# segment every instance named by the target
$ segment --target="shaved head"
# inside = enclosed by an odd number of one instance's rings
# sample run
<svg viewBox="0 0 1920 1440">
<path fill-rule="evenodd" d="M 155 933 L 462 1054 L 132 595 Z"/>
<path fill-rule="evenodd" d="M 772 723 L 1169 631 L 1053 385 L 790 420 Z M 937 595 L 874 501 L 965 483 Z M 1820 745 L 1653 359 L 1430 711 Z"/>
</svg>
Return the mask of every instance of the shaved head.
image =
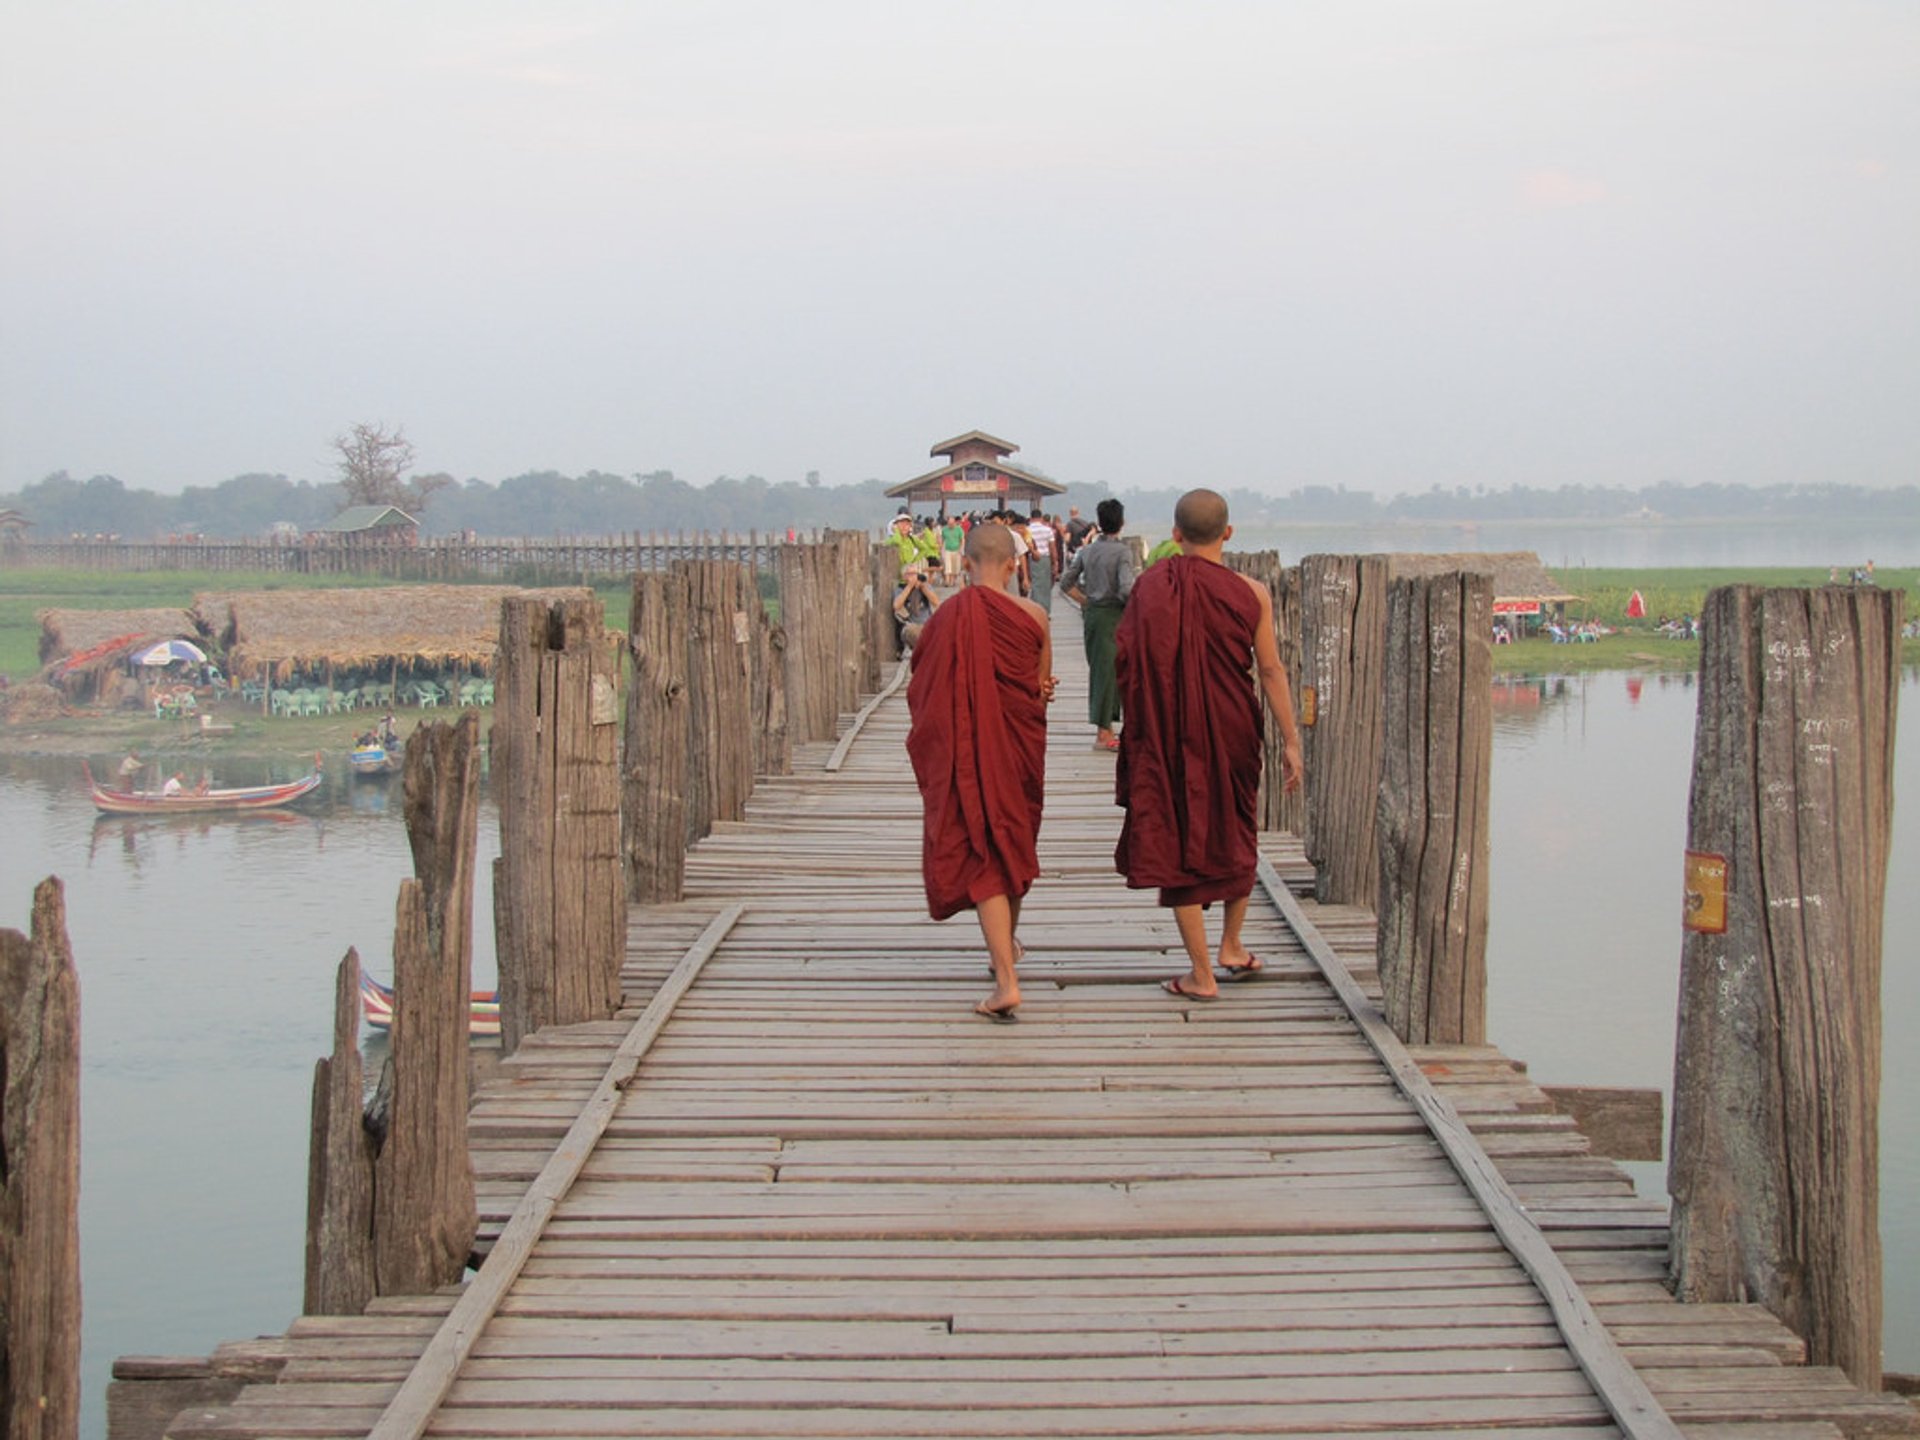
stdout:
<svg viewBox="0 0 1920 1440">
<path fill-rule="evenodd" d="M 1193 489 L 1182 495 L 1175 507 L 1174 524 L 1186 541 L 1198 545 L 1209 545 L 1224 535 L 1228 525 L 1228 506 L 1223 496 L 1209 489 Z"/>
<path fill-rule="evenodd" d="M 995 564 L 1013 560 L 1016 550 L 1011 531 L 1005 525 L 991 524 L 975 524 L 968 533 L 964 551 L 966 557 L 980 564 Z"/>
</svg>

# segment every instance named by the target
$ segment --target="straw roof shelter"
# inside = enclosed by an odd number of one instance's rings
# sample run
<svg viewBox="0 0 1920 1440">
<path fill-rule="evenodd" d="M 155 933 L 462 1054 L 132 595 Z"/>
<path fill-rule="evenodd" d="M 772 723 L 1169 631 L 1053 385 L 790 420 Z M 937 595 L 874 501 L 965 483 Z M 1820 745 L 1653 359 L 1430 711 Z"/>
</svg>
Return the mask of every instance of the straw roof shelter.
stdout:
<svg viewBox="0 0 1920 1440">
<path fill-rule="evenodd" d="M 581 588 L 531 590 L 509 586 L 415 586 L 238 592 L 197 596 L 194 609 L 204 633 L 226 654 L 232 674 L 253 678 L 267 672 L 281 680 L 298 671 L 420 669 L 491 670 L 496 653 L 502 600 L 510 596 L 537 595 L 553 598 L 581 598 L 591 593 Z"/>
<path fill-rule="evenodd" d="M 42 665 L 68 658 L 123 637 L 131 637 L 121 651 L 129 651 L 137 644 L 176 638 L 195 638 L 198 628 L 189 612 L 176 607 L 124 610 L 47 609 L 36 613 L 41 629 L 38 652 Z"/>
<path fill-rule="evenodd" d="M 174 607 L 127 610 L 47 609 L 36 614 L 42 628 L 38 649 L 44 678 L 77 704 L 110 699 L 122 688 L 123 672 L 130 654 L 160 640 L 196 637 L 196 626 L 189 612 Z"/>
<path fill-rule="evenodd" d="M 1420 578 L 1455 571 L 1487 573 L 1493 577 L 1495 614 L 1539 615 L 1545 608 L 1581 598 L 1570 593 L 1547 570 L 1534 551 L 1507 552 L 1452 552 L 1442 553 L 1396 552 L 1387 556 L 1392 577 Z"/>
</svg>

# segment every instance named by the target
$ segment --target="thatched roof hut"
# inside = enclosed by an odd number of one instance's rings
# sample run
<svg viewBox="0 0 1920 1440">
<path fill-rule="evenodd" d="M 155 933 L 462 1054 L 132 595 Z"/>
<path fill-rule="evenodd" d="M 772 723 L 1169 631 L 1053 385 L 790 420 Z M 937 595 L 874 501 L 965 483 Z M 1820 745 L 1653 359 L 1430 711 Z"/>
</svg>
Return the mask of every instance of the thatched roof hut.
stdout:
<svg viewBox="0 0 1920 1440">
<path fill-rule="evenodd" d="M 1568 592 L 1547 570 L 1535 552 L 1460 552 L 1438 553 L 1402 552 L 1387 555 L 1391 576 L 1416 578 L 1456 571 L 1487 573 L 1493 578 L 1496 613 L 1536 613 L 1545 607 L 1581 598 Z"/>
<path fill-rule="evenodd" d="M 591 593 L 580 588 L 537 591 L 508 586 L 418 585 L 398 587 L 283 590 L 200 595 L 193 606 L 203 632 L 226 654 L 231 673 L 249 678 L 269 671 L 277 679 L 325 670 L 452 669 L 483 672 L 491 670 L 497 646 L 502 598 L 521 595 L 579 598 Z"/>
<path fill-rule="evenodd" d="M 111 702 L 123 685 L 127 658 L 135 651 L 162 640 L 195 637 L 196 625 L 188 612 L 174 607 L 131 610 L 48 609 L 37 613 L 41 628 L 39 651 L 45 680 L 56 686 L 74 703 Z"/>
<path fill-rule="evenodd" d="M 43 665 L 91 650 L 113 640 L 130 637 L 123 649 L 131 650 L 136 643 L 196 637 L 196 623 L 187 611 L 176 607 L 128 610 L 47 609 L 36 614 L 41 626 L 38 657 Z"/>
</svg>

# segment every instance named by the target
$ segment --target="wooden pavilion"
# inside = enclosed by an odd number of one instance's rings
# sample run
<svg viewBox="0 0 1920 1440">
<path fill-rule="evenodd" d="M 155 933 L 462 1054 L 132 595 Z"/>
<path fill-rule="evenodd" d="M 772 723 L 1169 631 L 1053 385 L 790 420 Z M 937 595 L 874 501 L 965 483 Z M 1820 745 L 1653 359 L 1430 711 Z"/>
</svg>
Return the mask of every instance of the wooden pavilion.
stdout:
<svg viewBox="0 0 1920 1440">
<path fill-rule="evenodd" d="M 885 494 L 911 506 L 919 502 L 938 506 L 944 514 L 951 503 L 963 508 L 985 507 L 998 509 L 1037 504 L 1064 493 L 1066 486 L 1007 464 L 1005 457 L 1019 451 L 1017 445 L 977 429 L 932 446 L 930 456 L 946 458 L 946 464 L 888 489 Z"/>
</svg>

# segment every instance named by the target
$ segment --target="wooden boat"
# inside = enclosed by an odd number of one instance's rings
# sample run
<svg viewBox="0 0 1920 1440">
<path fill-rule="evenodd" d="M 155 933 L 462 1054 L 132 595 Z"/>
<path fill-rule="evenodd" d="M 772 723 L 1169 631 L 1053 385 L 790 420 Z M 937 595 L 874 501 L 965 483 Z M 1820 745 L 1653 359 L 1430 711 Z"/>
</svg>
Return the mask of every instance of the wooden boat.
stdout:
<svg viewBox="0 0 1920 1440">
<path fill-rule="evenodd" d="M 364 1019 L 370 1029 L 388 1031 L 392 1023 L 394 996 L 392 989 L 363 973 L 361 977 L 361 995 Z M 471 1036 L 496 1036 L 500 1034 L 501 1026 L 497 991 L 473 991 L 471 995 L 471 1003 L 469 1032 Z"/>
<path fill-rule="evenodd" d="M 397 745 L 390 748 L 376 741 L 370 744 L 356 744 L 348 757 L 352 775 L 364 777 L 379 777 L 398 772 L 404 767 L 403 750 Z"/>
<path fill-rule="evenodd" d="M 184 789 L 170 796 L 159 791 L 113 790 L 98 784 L 84 760 L 83 767 L 95 808 L 106 814 L 167 815 L 209 812 L 247 812 L 272 809 L 292 803 L 315 790 L 324 778 L 318 768 L 310 775 L 285 784 L 205 790 Z"/>
</svg>

